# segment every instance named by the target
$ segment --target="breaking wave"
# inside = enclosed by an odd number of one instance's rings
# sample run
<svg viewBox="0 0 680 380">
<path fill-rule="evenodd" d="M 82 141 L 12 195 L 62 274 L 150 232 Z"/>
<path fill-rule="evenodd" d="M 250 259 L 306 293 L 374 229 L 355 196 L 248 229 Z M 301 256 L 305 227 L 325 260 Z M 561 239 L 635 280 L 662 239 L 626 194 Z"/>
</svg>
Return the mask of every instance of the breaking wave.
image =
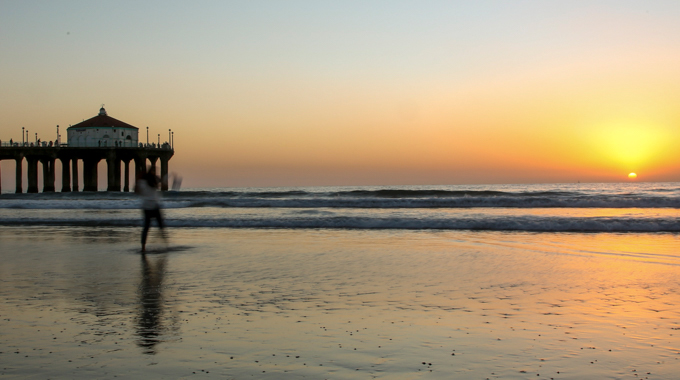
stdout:
<svg viewBox="0 0 680 380">
<path fill-rule="evenodd" d="M 581 217 L 536 217 L 524 216 L 488 217 L 476 219 L 464 218 L 386 218 L 334 216 L 322 218 L 216 218 L 194 219 L 169 219 L 165 222 L 171 227 L 218 228 L 266 228 L 289 229 L 383 229 L 406 230 L 472 230 L 497 231 L 568 232 L 680 232 L 680 221 L 676 218 L 650 218 L 598 217 L 585 218 Z M 121 219 L 85 218 L 74 219 L 7 218 L 0 220 L 0 225 L 86 226 L 136 227 L 141 225 L 140 219 L 136 218 Z"/>
<path fill-rule="evenodd" d="M 570 191 L 553 191 L 431 190 L 382 189 L 380 190 L 356 190 L 327 192 L 293 191 L 264 191 L 260 192 L 244 191 L 186 191 L 165 193 L 164 207 L 169 208 L 204 207 L 243 208 L 348 208 L 371 209 L 424 208 L 680 208 L 680 194 L 677 190 L 667 189 L 634 193 L 601 193 Z M 107 193 L 92 195 L 81 193 L 67 194 L 56 193 L 52 194 L 4 194 L 0 199 L 0 208 L 33 209 L 133 209 L 138 207 L 138 201 L 132 194 L 118 193 Z"/>
<path fill-rule="evenodd" d="M 164 193 L 163 206 L 168 212 L 167 224 L 172 227 L 272 228 L 440 230 L 526 231 L 553 232 L 680 232 L 680 184 L 658 184 L 524 185 L 408 187 L 228 189 L 194 190 Z M 4 194 L 0 195 L 0 225 L 107 226 L 140 226 L 139 201 L 134 194 L 110 192 L 80 193 Z"/>
</svg>

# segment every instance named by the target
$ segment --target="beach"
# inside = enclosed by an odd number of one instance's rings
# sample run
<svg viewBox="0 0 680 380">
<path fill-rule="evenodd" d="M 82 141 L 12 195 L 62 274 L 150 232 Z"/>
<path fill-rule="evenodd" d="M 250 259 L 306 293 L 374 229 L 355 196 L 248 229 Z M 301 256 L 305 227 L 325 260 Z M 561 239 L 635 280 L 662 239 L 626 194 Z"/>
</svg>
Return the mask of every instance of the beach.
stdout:
<svg viewBox="0 0 680 380">
<path fill-rule="evenodd" d="M 48 379 L 497 380 L 679 380 L 680 371 L 680 1 L 199 1 L 0 1 L 0 116 L 0 380 Z"/>
<path fill-rule="evenodd" d="M 139 228 L 102 226 L 0 226 L 1 257 L 0 370 L 1 378 L 195 378 L 346 379 L 350 378 L 431 379 L 529 379 L 673 379 L 680 369 L 680 297 L 678 239 L 677 233 L 548 233 L 483 231 L 319 229 L 173 228 L 167 249 L 153 229 L 147 256 L 138 251 Z"/>
</svg>

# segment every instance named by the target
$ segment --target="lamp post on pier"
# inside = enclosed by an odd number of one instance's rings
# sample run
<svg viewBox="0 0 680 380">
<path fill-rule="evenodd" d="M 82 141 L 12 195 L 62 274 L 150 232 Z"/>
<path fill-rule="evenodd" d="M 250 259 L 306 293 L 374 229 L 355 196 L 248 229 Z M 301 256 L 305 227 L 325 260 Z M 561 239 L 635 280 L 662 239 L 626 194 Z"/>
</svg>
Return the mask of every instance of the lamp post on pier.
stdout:
<svg viewBox="0 0 680 380">
<path fill-rule="evenodd" d="M 158 143 L 157 147 L 160 147 L 160 134 L 158 134 L 158 140 L 157 145 Z"/>
<path fill-rule="evenodd" d="M 171 129 L 169 129 L 169 138 L 168 143 L 170 146 L 171 148 Z"/>
<path fill-rule="evenodd" d="M 149 142 L 149 128 L 147 125 L 146 129 L 147 135 L 147 142 L 146 144 L 148 148 Z"/>
<path fill-rule="evenodd" d="M 25 144 L 25 127 L 22 127 L 22 146 L 26 145 Z"/>
</svg>

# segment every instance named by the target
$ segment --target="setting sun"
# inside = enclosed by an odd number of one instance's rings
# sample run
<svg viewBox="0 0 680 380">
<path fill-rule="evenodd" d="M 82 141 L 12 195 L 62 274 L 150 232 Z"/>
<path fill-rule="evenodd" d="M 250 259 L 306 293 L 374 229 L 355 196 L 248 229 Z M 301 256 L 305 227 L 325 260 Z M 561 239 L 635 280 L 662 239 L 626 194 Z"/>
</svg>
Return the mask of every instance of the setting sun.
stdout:
<svg viewBox="0 0 680 380">
<path fill-rule="evenodd" d="M 633 172 L 631 173 L 629 173 L 628 178 L 631 179 L 635 179 L 637 178 L 637 174 Z"/>
</svg>

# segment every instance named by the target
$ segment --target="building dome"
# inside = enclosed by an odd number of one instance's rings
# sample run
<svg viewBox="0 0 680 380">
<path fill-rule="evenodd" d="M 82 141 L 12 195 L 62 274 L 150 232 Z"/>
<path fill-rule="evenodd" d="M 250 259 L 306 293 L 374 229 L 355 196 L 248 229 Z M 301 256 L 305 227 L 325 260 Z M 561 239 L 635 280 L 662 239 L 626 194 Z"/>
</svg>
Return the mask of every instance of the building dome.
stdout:
<svg viewBox="0 0 680 380">
<path fill-rule="evenodd" d="M 100 108 L 99 115 L 102 116 L 107 116 L 107 114 L 105 109 L 103 106 Z"/>
</svg>

